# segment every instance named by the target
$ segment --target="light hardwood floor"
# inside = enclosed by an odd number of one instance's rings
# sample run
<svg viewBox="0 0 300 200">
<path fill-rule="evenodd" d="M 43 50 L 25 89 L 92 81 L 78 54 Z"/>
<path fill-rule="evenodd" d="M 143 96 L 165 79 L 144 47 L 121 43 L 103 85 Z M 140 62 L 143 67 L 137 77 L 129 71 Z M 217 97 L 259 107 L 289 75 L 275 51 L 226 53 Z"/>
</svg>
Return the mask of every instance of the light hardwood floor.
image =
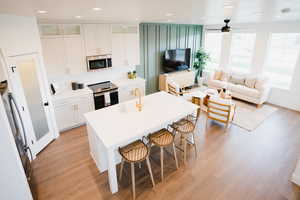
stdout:
<svg viewBox="0 0 300 200">
<path fill-rule="evenodd" d="M 198 156 L 195 160 L 193 149 L 190 148 L 187 165 L 183 166 L 180 152 L 177 153 L 181 167 L 176 171 L 175 163 L 171 154 L 165 156 L 165 179 L 163 183 L 160 182 L 159 148 L 154 148 L 151 152 L 151 164 L 157 186 L 153 190 L 145 163 L 140 170 L 136 166 L 136 187 L 137 199 L 150 199 L 229 200 L 293 200 L 300 199 L 300 188 L 289 181 L 295 167 L 297 160 L 300 155 L 300 114 L 289 110 L 280 109 L 253 132 L 248 132 L 236 126 L 232 126 L 225 134 L 220 126 L 214 125 L 205 133 L 205 115 L 201 115 L 197 130 Z M 118 193 L 114 195 L 110 194 L 107 178 L 107 173 L 100 174 L 89 154 L 87 135 L 85 126 L 62 133 L 58 140 L 52 142 L 38 157 L 34 162 L 34 175 L 39 200 L 82 199 L 90 200 L 115 199 L 131 199 L 130 167 L 126 164 L 123 178 Z"/>
</svg>

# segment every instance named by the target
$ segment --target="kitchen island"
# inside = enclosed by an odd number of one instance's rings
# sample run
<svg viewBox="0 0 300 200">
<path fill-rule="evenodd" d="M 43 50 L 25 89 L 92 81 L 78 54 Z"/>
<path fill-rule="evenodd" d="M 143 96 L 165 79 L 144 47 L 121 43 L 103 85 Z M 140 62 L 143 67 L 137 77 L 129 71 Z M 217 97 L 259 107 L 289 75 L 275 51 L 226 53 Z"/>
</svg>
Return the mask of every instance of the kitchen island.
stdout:
<svg viewBox="0 0 300 200">
<path fill-rule="evenodd" d="M 168 125 L 197 111 L 198 106 L 187 101 L 182 98 L 171 95 L 165 92 L 159 92 L 142 97 L 142 109 L 140 112 L 136 107 L 137 100 L 131 100 L 116 105 L 91 112 L 85 114 L 87 125 L 89 143 L 91 155 L 101 173 L 108 170 L 108 174 L 110 189 L 112 193 L 116 193 L 118 190 L 118 186 L 116 169 L 116 165 L 120 162 L 121 158 L 118 152 L 118 148 L 152 133 L 168 126 Z"/>
</svg>

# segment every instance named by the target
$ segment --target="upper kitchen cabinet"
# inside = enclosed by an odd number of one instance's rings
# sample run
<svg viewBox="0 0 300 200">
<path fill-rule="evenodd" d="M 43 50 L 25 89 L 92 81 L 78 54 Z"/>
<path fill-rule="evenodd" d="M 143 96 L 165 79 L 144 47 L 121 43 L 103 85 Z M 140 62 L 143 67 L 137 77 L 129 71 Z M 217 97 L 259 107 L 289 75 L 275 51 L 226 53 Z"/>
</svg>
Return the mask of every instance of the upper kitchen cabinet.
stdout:
<svg viewBox="0 0 300 200">
<path fill-rule="evenodd" d="M 83 31 L 85 43 L 86 51 L 86 56 L 90 56 L 107 54 L 111 54 L 112 52 L 112 44 L 111 25 L 109 24 L 84 24 L 83 27 Z"/>
<path fill-rule="evenodd" d="M 39 29 L 41 37 L 49 37 L 66 36 L 80 36 L 81 34 L 81 25 L 77 24 L 40 24 L 39 27 Z"/>
<path fill-rule="evenodd" d="M 112 28 L 112 64 L 115 66 L 127 66 L 138 65 L 140 64 L 139 43 L 139 39 L 138 26 L 136 25 L 113 25 Z"/>
<path fill-rule="evenodd" d="M 84 41 L 81 35 L 81 26 L 79 25 L 68 24 L 64 25 L 46 25 L 42 24 L 40 27 L 40 31 L 42 47 L 45 64 L 48 76 L 51 78 L 55 78 L 66 75 L 73 74 L 78 74 L 86 71 L 85 58 L 85 54 Z"/>
</svg>

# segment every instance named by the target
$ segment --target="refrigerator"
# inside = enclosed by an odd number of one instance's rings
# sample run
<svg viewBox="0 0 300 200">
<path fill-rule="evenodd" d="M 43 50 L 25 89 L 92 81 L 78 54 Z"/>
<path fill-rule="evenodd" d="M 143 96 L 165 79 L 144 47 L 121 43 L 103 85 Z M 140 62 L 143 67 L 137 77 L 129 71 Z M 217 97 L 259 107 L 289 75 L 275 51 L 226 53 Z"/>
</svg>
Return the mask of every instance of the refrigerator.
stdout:
<svg viewBox="0 0 300 200">
<path fill-rule="evenodd" d="M 8 87 L 8 83 L 7 81 L 4 81 L 0 82 L 0 94 L 1 94 L 0 98 L 2 99 L 10 126 L 14 139 L 24 170 L 28 182 L 31 190 L 32 196 L 35 197 L 34 193 L 34 182 L 32 174 L 32 168 L 31 164 L 32 156 L 31 150 L 28 146 L 28 142 L 27 140 L 26 133 L 21 115 L 20 114 L 20 110 L 18 109 L 16 100 L 11 92 L 9 92 Z"/>
</svg>

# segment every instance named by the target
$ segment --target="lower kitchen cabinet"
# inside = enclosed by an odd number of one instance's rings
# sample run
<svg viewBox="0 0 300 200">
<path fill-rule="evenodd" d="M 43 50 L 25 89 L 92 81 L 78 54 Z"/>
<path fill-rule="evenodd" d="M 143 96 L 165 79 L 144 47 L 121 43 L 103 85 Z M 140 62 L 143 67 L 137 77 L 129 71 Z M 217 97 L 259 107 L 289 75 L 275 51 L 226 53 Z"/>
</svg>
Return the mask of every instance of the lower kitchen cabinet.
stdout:
<svg viewBox="0 0 300 200">
<path fill-rule="evenodd" d="M 55 112 L 57 124 L 60 131 L 62 131 L 75 127 L 79 126 L 84 124 L 85 122 L 84 114 L 86 113 L 94 110 L 94 104 L 92 94 L 87 95 L 89 96 L 79 97 L 72 97 L 64 99 L 55 100 L 54 103 Z"/>
</svg>

